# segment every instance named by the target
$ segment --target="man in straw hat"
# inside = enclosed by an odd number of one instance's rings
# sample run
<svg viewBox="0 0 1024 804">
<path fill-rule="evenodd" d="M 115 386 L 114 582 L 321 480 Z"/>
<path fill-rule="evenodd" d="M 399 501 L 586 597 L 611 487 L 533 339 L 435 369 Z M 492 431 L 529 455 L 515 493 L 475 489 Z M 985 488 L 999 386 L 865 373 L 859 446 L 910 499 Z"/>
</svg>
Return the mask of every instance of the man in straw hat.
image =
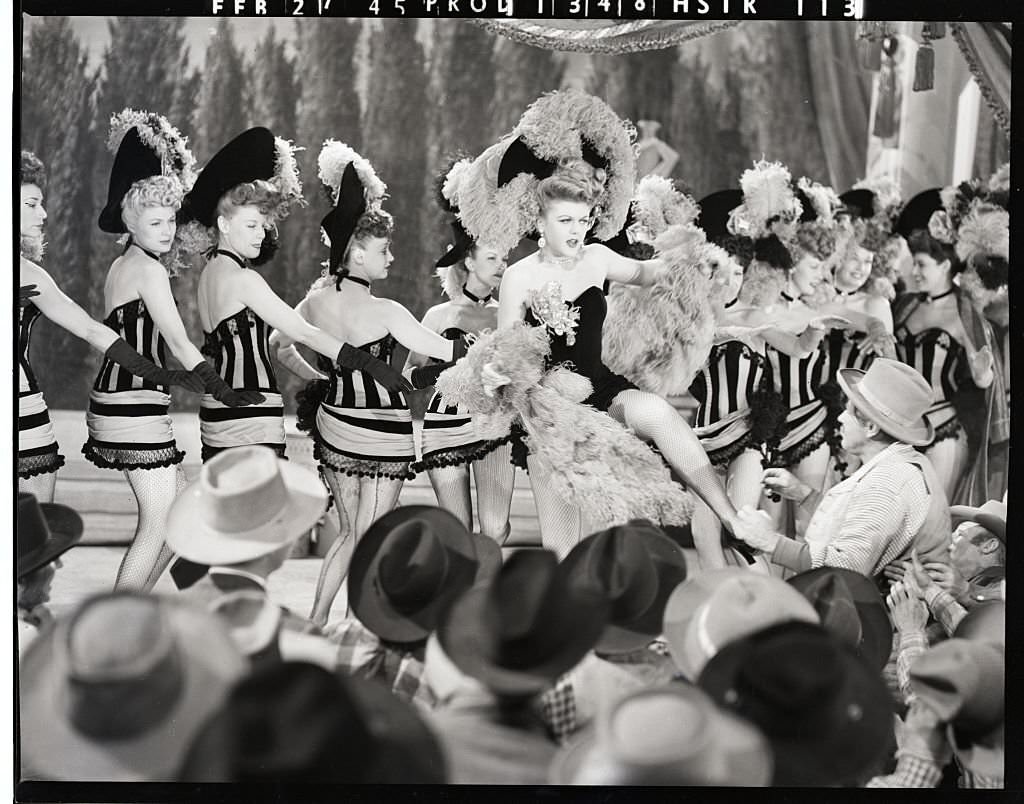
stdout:
<svg viewBox="0 0 1024 804">
<path fill-rule="evenodd" d="M 202 579 L 178 594 L 207 607 L 226 593 L 245 589 L 266 595 L 268 577 L 283 565 L 295 541 L 315 524 L 326 509 L 327 493 L 317 474 L 308 468 L 278 458 L 272 449 L 264 446 L 228 448 L 204 464 L 197 480 L 184 489 L 174 501 L 168 516 L 168 545 L 183 559 L 210 567 Z M 283 627 L 303 631 L 315 630 L 310 622 L 287 610 L 283 610 Z"/>
<path fill-rule="evenodd" d="M 375 521 L 355 547 L 348 572 L 348 595 L 352 617 L 329 629 L 327 636 L 336 646 L 339 669 L 350 674 L 383 682 L 398 698 L 430 707 L 435 702 L 428 686 L 422 683 L 426 643 L 447 607 L 474 584 L 494 577 L 501 566 L 501 550 L 493 539 L 469 532 L 456 516 L 439 507 L 418 505 L 396 508 Z"/>
<path fill-rule="evenodd" d="M 22 779 L 82 781 L 172 781 L 194 735 L 225 700 L 232 685 L 246 672 L 246 664 L 222 624 L 211 614 L 179 600 L 119 591 L 89 599 L 71 616 L 43 634 L 28 648 L 19 667 Z"/>
<path fill-rule="evenodd" d="M 846 410 L 840 417 L 843 449 L 861 459 L 861 468 L 822 495 L 784 469 L 767 469 L 762 480 L 765 487 L 795 501 L 812 514 L 802 542 L 776 534 L 766 513 L 748 508 L 740 513 L 737 536 L 754 547 L 771 554 L 772 562 L 798 572 L 821 566 L 843 567 L 871 577 L 879 576 L 887 564 L 909 555 L 914 548 L 924 561 L 947 561 L 950 529 L 949 509 L 944 490 L 927 458 L 913 448 L 928 445 L 934 437 L 933 428 L 924 415 L 932 400 L 932 390 L 922 376 L 911 367 L 891 359 L 876 359 L 867 371 L 842 368 L 837 379 L 847 396 Z"/>
<path fill-rule="evenodd" d="M 17 601 L 19 648 L 24 651 L 41 630 L 52 622 L 53 618 L 45 604 L 49 601 L 51 585 L 56 571 L 61 565 L 59 557 L 80 541 L 83 531 L 83 522 L 77 513 L 67 506 L 51 503 L 39 503 L 34 495 L 27 493 L 18 493 L 17 533 L 18 552 L 17 561 Z"/>
</svg>

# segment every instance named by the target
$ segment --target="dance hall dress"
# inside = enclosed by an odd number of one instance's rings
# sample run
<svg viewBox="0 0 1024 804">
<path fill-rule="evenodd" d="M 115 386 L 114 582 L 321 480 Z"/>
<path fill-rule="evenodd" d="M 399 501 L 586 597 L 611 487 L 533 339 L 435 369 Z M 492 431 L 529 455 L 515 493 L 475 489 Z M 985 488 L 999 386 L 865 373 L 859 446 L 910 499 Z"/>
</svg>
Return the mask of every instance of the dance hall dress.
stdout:
<svg viewBox="0 0 1024 804">
<path fill-rule="evenodd" d="M 963 427 L 954 403 L 956 396 L 962 389 L 975 388 L 970 373 L 965 347 L 946 331 L 940 328 L 930 328 L 911 334 L 904 325 L 896 330 L 896 346 L 899 359 L 920 372 L 933 389 L 933 403 L 924 414 L 936 431 L 933 443 L 958 436 Z"/>
<path fill-rule="evenodd" d="M 511 436 L 499 439 L 482 440 L 476 436 L 471 416 L 464 406 L 445 405 L 440 393 L 435 391 L 429 402 L 425 413 L 422 434 L 422 458 L 412 466 L 414 473 L 443 467 L 467 464 L 483 458 L 510 440 Z M 456 327 L 450 327 L 441 332 L 442 337 L 454 341 L 466 336 L 466 332 Z M 432 359 L 430 364 L 436 364 L 444 361 Z"/>
<path fill-rule="evenodd" d="M 42 312 L 31 302 L 20 308 L 19 321 L 19 357 L 18 434 L 18 477 L 25 479 L 38 475 L 56 472 L 65 462 L 64 456 L 60 454 L 53 427 L 48 414 L 48 410 L 30 363 L 30 347 L 33 328 Z"/>
<path fill-rule="evenodd" d="M 788 468 L 794 466 L 826 442 L 829 432 L 829 428 L 826 404 L 819 396 L 819 389 L 826 380 L 829 367 L 827 343 L 824 339 L 808 357 L 798 358 L 792 357 L 769 345 L 765 348 L 775 391 L 781 394 L 787 406 L 788 410 L 779 444 L 777 465 Z"/>
<path fill-rule="evenodd" d="M 560 335 L 548 329 L 551 351 L 546 363 L 548 367 L 561 364 L 591 381 L 593 391 L 582 403 L 606 412 L 616 396 L 626 390 L 637 389 L 636 385 L 626 378 L 613 372 L 602 362 L 602 329 L 607 313 L 607 301 L 601 287 L 592 285 L 571 301 L 565 302 L 567 306 L 579 308 L 579 317 L 575 328 L 573 344 L 569 343 L 569 333 Z M 525 469 L 528 450 L 522 439 L 522 429 L 515 427 L 512 454 L 512 463 Z M 527 308 L 525 322 L 532 326 L 544 325 L 534 314 L 532 308 Z"/>
<path fill-rule="evenodd" d="M 713 345 L 707 361 L 691 383 L 690 392 L 698 403 L 694 429 L 712 464 L 719 466 L 727 465 L 746 449 L 758 447 L 751 440 L 750 399 L 753 394 L 772 382 L 770 368 L 765 356 L 740 340 L 729 340 Z"/>
<path fill-rule="evenodd" d="M 237 407 L 226 406 L 209 394 L 203 395 L 199 412 L 203 462 L 229 447 L 262 445 L 273 449 L 281 458 L 285 457 L 285 437 L 283 401 L 276 380 L 269 342 L 273 329 L 249 308 L 245 307 L 220 321 L 211 332 L 205 333 L 203 354 L 213 359 L 215 371 L 234 390 L 259 391 L 266 399 L 260 404 Z"/>
<path fill-rule="evenodd" d="M 416 475 L 409 468 L 416 459 L 411 413 L 404 395 L 387 389 L 365 371 L 342 368 L 320 355 L 317 366 L 328 378 L 328 388 L 316 414 L 314 456 L 324 468 L 351 476 L 411 479 Z M 390 362 L 396 342 L 390 334 L 357 348 L 384 362 Z"/>
<path fill-rule="evenodd" d="M 88 460 L 99 467 L 123 470 L 150 469 L 175 465 L 183 460 L 185 453 L 177 448 L 168 409 L 170 402 L 169 387 L 138 377 L 111 360 L 105 358 L 92 389 L 86 418 L 89 438 L 81 450 Z M 113 309 L 103 322 L 142 356 L 162 368 L 166 366 L 166 345 L 142 299 L 134 299 Z"/>
</svg>

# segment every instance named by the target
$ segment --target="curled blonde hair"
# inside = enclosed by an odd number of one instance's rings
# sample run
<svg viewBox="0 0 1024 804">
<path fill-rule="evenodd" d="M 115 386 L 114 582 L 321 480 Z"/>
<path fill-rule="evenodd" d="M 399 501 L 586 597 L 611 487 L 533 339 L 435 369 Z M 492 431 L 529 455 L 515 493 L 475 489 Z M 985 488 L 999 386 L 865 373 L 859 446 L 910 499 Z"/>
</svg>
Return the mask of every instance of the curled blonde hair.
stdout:
<svg viewBox="0 0 1024 804">
<path fill-rule="evenodd" d="M 184 187 L 175 176 L 157 175 L 135 182 L 121 200 L 121 218 L 128 230 L 133 230 L 144 208 L 168 207 L 176 210 L 180 208 L 184 194 Z"/>
<path fill-rule="evenodd" d="M 583 159 L 567 158 L 561 160 L 555 171 L 551 176 L 540 181 L 537 188 L 537 195 L 542 214 L 554 201 L 569 201 L 583 203 L 590 207 L 594 206 L 603 192 L 608 178 L 605 169 L 594 167 Z"/>
</svg>

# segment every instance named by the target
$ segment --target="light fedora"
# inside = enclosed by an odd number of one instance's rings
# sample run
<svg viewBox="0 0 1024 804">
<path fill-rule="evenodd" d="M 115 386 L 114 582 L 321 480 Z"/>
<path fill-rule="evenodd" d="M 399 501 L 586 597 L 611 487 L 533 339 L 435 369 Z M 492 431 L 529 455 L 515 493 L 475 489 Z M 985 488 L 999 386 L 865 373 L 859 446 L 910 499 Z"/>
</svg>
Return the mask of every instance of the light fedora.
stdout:
<svg viewBox="0 0 1024 804">
<path fill-rule="evenodd" d="M 32 779 L 98 781 L 173 781 L 178 766 L 204 721 L 224 703 L 233 684 L 246 672 L 246 664 L 223 625 L 213 614 L 178 600 L 118 591 L 86 600 L 72 616 L 38 638 L 26 652 L 19 668 L 22 778 Z"/>
<path fill-rule="evenodd" d="M 780 579 L 738 568 L 701 571 L 676 587 L 669 599 L 664 614 L 663 631 L 675 664 L 689 680 L 695 681 L 707 662 L 726 645 L 766 627 L 784 622 L 797 621 L 818 624 L 819 616 L 812 604 L 795 589 Z"/>
<path fill-rule="evenodd" d="M 963 522 L 974 522 L 990 532 L 1001 542 L 1005 544 L 1006 536 L 1007 505 L 1001 501 L 989 500 L 979 507 L 960 505 L 950 506 L 951 525 L 955 528 Z"/>
<path fill-rule="evenodd" d="M 318 475 L 313 471 L 278 458 L 271 448 L 260 446 L 227 449 L 203 465 L 199 478 L 183 490 L 172 505 L 168 518 L 168 546 L 186 560 L 209 565 L 233 564 L 251 560 L 267 554 L 292 541 L 310 529 L 326 511 L 327 493 Z"/>
<path fill-rule="evenodd" d="M 866 371 L 855 369 L 841 369 L 838 373 L 838 382 L 854 407 L 886 433 L 899 441 L 915 446 L 927 446 L 934 439 L 934 428 L 924 415 L 933 402 L 933 391 L 922 375 L 909 365 L 888 358 L 877 358 Z"/>
<path fill-rule="evenodd" d="M 636 691 L 611 707 L 596 725 L 560 751 L 551 765 L 550 781 L 554 784 L 597 785 L 670 785 L 767 786 L 772 778 L 772 753 L 766 739 L 752 724 L 720 708 L 699 688 L 684 682 Z"/>
</svg>

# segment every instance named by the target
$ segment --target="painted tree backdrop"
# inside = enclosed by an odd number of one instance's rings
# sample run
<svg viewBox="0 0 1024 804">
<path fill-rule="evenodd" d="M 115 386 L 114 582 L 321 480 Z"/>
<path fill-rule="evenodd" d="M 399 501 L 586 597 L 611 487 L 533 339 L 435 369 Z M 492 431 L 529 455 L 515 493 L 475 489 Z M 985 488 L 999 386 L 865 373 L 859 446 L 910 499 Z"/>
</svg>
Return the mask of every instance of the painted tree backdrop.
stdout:
<svg viewBox="0 0 1024 804">
<path fill-rule="evenodd" d="M 44 262 L 62 288 L 95 316 L 102 317 L 102 280 L 119 247 L 94 225 L 105 198 L 112 156 L 104 147 L 110 115 L 127 106 L 163 113 L 187 135 L 200 165 L 244 127 L 262 125 L 306 148 L 298 157 L 308 203 L 281 225 L 282 249 L 262 271 L 279 294 L 292 305 L 298 302 L 326 259 L 317 224 L 329 207 L 317 180 L 316 157 L 323 140 L 331 136 L 351 144 L 370 159 L 390 189 L 389 207 L 397 222 L 392 276 L 376 290 L 401 302 L 418 315 L 440 299 L 432 264 L 446 247 L 448 231 L 432 197 L 433 178 L 446 157 L 460 149 L 475 154 L 513 126 L 527 105 L 542 93 L 572 82 L 606 99 L 619 114 L 634 119 L 650 116 L 663 122 L 662 137 L 681 153 L 674 177 L 696 197 L 735 184 L 740 171 L 761 156 L 784 161 L 795 174 L 829 180 L 809 86 L 810 72 L 804 29 L 787 23 L 757 22 L 679 47 L 620 56 L 571 57 L 514 43 L 464 21 L 323 19 L 300 21 L 219 20 L 211 29 L 201 59 L 190 53 L 185 19 L 123 17 L 107 21 L 109 40 L 99 59 L 88 59 L 88 43 L 68 18 L 34 18 L 24 41 L 22 81 L 22 146 L 34 150 L 48 167 L 48 249 Z M 84 407 L 100 357 L 54 325 L 39 325 L 33 357 L 52 407 Z M 197 345 L 203 339 L 194 301 L 198 265 L 172 283 L 183 318 Z M 298 385 L 280 370 L 288 404 Z M 182 395 L 177 404 L 195 406 L 198 397 Z"/>
</svg>

